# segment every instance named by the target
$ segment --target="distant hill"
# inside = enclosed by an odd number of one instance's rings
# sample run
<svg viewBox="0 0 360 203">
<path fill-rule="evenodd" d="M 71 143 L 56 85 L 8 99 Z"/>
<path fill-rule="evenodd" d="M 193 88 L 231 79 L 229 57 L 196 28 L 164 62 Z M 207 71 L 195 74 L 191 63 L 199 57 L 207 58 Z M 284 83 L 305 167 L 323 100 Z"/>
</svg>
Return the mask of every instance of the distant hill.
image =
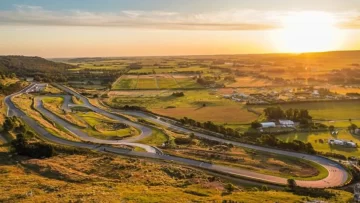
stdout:
<svg viewBox="0 0 360 203">
<path fill-rule="evenodd" d="M 57 78 L 62 77 L 65 73 L 67 69 L 75 68 L 74 66 L 67 64 L 50 61 L 40 57 L 15 56 L 0 56 L 0 72 L 6 74 L 15 73 L 19 77 L 35 77 L 35 76 L 43 78 Z"/>
</svg>

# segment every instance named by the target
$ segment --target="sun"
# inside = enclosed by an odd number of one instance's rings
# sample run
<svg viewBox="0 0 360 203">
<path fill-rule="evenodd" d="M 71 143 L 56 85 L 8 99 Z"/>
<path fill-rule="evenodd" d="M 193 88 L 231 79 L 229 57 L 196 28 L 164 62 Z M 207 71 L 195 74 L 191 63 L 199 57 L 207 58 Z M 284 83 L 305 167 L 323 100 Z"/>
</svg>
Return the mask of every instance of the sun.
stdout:
<svg viewBox="0 0 360 203">
<path fill-rule="evenodd" d="M 280 52 L 291 52 L 296 53 L 309 52 L 326 51 L 336 49 L 340 38 L 339 31 L 336 25 L 336 20 L 331 14 L 322 12 L 296 12 L 298 13 L 293 13 L 286 16 L 282 19 L 282 29 L 276 32 L 275 39 L 275 43 Z"/>
</svg>

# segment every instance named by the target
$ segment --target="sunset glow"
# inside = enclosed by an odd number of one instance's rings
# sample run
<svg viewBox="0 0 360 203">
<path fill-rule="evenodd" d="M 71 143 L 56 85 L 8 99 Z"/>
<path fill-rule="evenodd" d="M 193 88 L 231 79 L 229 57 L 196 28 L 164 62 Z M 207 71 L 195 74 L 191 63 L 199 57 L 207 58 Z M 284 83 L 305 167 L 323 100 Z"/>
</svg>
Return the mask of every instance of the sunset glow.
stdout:
<svg viewBox="0 0 360 203">
<path fill-rule="evenodd" d="M 284 27 L 278 32 L 274 36 L 275 43 L 277 48 L 282 52 L 293 52 L 297 53 L 306 52 L 327 51 L 337 49 L 341 43 L 344 37 L 336 26 L 336 19 L 331 15 L 327 13 L 315 12 L 301 12 L 299 13 L 294 13 L 281 19 Z"/>
</svg>

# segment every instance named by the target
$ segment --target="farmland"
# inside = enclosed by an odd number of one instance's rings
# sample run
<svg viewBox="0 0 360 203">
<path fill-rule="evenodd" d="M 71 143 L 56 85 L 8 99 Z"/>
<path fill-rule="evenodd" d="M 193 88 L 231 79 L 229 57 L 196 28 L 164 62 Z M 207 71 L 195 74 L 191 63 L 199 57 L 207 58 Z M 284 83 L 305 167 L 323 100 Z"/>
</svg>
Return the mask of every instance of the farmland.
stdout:
<svg viewBox="0 0 360 203">
<path fill-rule="evenodd" d="M 146 89 L 184 89 L 203 88 L 202 86 L 196 83 L 196 80 L 189 76 L 175 76 L 168 74 L 152 74 L 150 75 L 126 75 L 122 76 L 117 80 L 115 82 L 112 87 L 112 90 L 124 90 L 139 89 L 137 90 Z"/>
<path fill-rule="evenodd" d="M 313 119 L 326 120 L 341 120 L 356 119 L 360 119 L 360 114 L 359 116 L 360 108 L 360 103 L 359 99 L 354 101 L 345 101 L 323 102 L 306 102 L 286 104 L 279 104 L 283 109 L 287 109 L 291 108 L 308 109 L 313 118 Z M 258 106 L 256 105 L 252 107 L 260 111 L 267 106 Z"/>
<path fill-rule="evenodd" d="M 248 111 L 245 105 L 227 100 L 220 97 L 207 90 L 190 90 L 188 91 L 184 91 L 184 97 L 171 96 L 172 92 L 153 92 L 149 95 L 142 93 L 138 95 L 115 96 L 115 94 L 105 101 L 111 106 L 116 107 L 127 105 L 133 105 L 145 107 L 154 112 L 159 114 L 177 118 L 187 117 L 204 122 L 209 120 L 218 123 L 233 123 L 231 124 L 249 123 L 257 118 L 257 115 Z"/>
<path fill-rule="evenodd" d="M 360 145 L 360 137 L 351 134 L 345 130 L 341 130 L 338 135 L 335 136 L 330 134 L 329 132 L 307 133 L 303 133 L 299 132 L 286 135 L 284 135 L 276 136 L 280 139 L 286 141 L 298 140 L 311 143 L 313 146 L 315 150 L 322 152 L 330 152 L 345 155 L 346 157 L 355 156 L 360 156 L 360 151 L 356 148 L 349 148 L 341 146 L 333 146 L 329 145 L 327 141 L 330 139 L 340 139 L 345 140 L 352 141 Z M 319 140 L 323 140 L 323 142 L 321 141 Z"/>
</svg>

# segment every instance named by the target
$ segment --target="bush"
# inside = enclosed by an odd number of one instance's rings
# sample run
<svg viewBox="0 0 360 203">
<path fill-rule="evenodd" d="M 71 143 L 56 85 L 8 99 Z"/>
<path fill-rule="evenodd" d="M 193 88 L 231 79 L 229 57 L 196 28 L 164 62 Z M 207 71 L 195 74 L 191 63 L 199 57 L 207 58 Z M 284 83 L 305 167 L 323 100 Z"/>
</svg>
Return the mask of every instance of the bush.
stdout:
<svg viewBox="0 0 360 203">
<path fill-rule="evenodd" d="M 20 155 L 28 156 L 34 158 L 41 158 L 52 157 L 54 154 L 54 149 L 52 145 L 44 143 L 28 143 L 23 134 L 18 134 L 16 139 L 11 142 L 11 145 L 16 152 Z"/>
<path fill-rule="evenodd" d="M 182 97 L 185 96 L 183 92 L 175 92 L 171 94 L 173 95 L 172 96 L 178 97 Z"/>
<path fill-rule="evenodd" d="M 191 144 L 192 140 L 191 138 L 175 138 L 175 143 L 178 145 L 182 145 Z"/>
<path fill-rule="evenodd" d="M 309 196 L 315 198 L 322 198 L 329 199 L 335 196 L 335 194 L 325 190 L 324 189 L 312 188 L 295 187 L 292 191 L 294 194 L 304 196 Z"/>
<path fill-rule="evenodd" d="M 255 121 L 251 123 L 251 128 L 256 129 L 262 127 L 261 123 L 260 123 L 256 121 Z"/>
<path fill-rule="evenodd" d="M 229 183 L 225 185 L 224 188 L 226 192 L 226 193 L 230 194 L 237 188 L 231 183 Z"/>
</svg>

